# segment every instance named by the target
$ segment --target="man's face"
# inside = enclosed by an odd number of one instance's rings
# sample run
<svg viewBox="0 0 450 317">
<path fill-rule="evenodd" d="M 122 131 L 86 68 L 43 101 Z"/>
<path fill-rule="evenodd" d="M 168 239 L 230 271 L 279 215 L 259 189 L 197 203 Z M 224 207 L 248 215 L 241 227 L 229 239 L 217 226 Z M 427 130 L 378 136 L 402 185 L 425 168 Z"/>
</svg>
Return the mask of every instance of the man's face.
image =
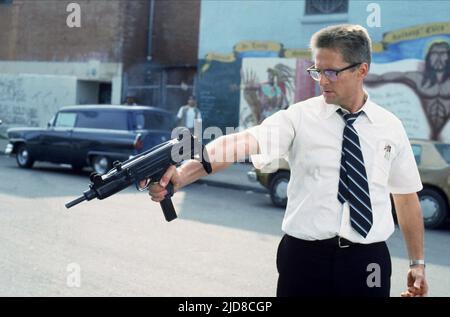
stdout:
<svg viewBox="0 0 450 317">
<path fill-rule="evenodd" d="M 363 77 L 361 72 L 358 67 L 355 67 L 338 73 L 337 80 L 333 82 L 329 80 L 326 76 L 322 75 L 319 82 L 321 90 L 326 102 L 330 104 L 343 105 L 341 106 L 348 105 L 352 100 L 355 95 L 356 89 L 361 84 Z M 326 48 L 315 49 L 315 66 L 317 69 L 324 70 L 329 69 L 338 70 L 349 66 L 350 64 L 344 61 L 342 55 L 338 50 Z"/>
<path fill-rule="evenodd" d="M 195 100 L 191 98 L 189 98 L 188 101 L 188 105 L 191 106 L 195 106 Z"/>
<path fill-rule="evenodd" d="M 448 53 L 449 53 L 447 47 L 443 46 L 435 46 L 430 53 L 430 61 L 432 66 L 435 71 L 444 71 L 445 67 L 446 67 L 449 56 Z"/>
</svg>

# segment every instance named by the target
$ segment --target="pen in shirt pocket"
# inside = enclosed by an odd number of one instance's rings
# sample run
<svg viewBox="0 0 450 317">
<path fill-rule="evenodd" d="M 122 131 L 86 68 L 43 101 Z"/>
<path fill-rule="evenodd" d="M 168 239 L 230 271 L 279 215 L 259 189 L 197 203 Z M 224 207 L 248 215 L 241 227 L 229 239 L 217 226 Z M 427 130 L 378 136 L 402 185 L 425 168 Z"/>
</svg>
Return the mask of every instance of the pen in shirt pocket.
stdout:
<svg viewBox="0 0 450 317">
<path fill-rule="evenodd" d="M 386 145 L 384 148 L 385 154 L 384 156 L 386 160 L 389 160 L 390 158 L 391 149 L 391 145 L 387 144 Z"/>
</svg>

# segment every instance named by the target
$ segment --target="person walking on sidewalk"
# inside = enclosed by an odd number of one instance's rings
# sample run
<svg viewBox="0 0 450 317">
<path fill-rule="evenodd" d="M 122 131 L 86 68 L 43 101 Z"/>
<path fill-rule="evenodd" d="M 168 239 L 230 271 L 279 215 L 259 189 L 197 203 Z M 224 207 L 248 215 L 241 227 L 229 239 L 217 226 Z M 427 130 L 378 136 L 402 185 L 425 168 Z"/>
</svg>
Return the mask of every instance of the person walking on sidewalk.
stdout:
<svg viewBox="0 0 450 317">
<path fill-rule="evenodd" d="M 371 41 L 366 29 L 357 25 L 339 25 L 325 28 L 314 34 L 310 40 L 315 64 L 306 70 L 320 86 L 322 95 L 295 104 L 268 117 L 261 124 L 238 133 L 217 138 L 206 146 L 210 162 L 191 160 L 179 167 L 172 166 L 165 173 L 160 182 L 149 187 L 149 193 L 153 201 L 160 202 L 167 193 L 165 187 L 172 181 L 175 192 L 209 173 L 217 173 L 249 155 L 256 168 L 263 168 L 280 157 L 288 157 L 292 175 L 288 187 L 288 201 L 282 226 L 285 234 L 278 247 L 276 262 L 278 271 L 277 296 L 369 296 L 390 297 L 391 258 L 385 241 L 394 233 L 394 223 L 391 211 L 390 193 L 393 194 L 398 222 L 402 231 L 411 263 L 406 278 L 406 289 L 401 296 L 426 296 L 428 291 L 425 273 L 423 242 L 424 231 L 422 213 L 417 194 L 422 186 L 412 149 L 401 121 L 392 114 L 372 101 L 363 87 L 363 81 L 368 74 L 371 61 Z M 226 162 L 220 156 L 224 153 L 234 159 Z"/>
<path fill-rule="evenodd" d="M 181 106 L 178 112 L 177 116 L 178 122 L 178 126 L 180 126 L 185 127 L 189 129 L 191 133 L 194 133 L 194 128 L 196 123 L 200 122 L 202 120 L 201 113 L 197 106 L 195 97 L 194 96 L 190 96 L 186 105 Z"/>
</svg>

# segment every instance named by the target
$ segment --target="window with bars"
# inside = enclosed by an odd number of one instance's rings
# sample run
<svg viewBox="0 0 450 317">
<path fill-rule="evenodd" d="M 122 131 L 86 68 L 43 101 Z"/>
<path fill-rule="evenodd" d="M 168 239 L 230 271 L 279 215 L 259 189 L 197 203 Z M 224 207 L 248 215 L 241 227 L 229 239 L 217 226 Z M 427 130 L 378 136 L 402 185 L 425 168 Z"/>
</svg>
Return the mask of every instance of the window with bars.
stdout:
<svg viewBox="0 0 450 317">
<path fill-rule="evenodd" d="M 305 5 L 305 15 L 318 15 L 339 14 L 344 14 L 348 13 L 348 0 L 306 0 Z"/>
</svg>

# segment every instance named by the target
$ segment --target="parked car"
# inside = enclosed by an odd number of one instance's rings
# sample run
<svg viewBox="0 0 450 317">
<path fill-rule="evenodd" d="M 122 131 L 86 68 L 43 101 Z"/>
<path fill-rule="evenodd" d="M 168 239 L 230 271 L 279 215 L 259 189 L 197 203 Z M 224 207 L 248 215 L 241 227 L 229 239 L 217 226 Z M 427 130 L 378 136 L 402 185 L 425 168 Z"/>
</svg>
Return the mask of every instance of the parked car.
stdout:
<svg viewBox="0 0 450 317">
<path fill-rule="evenodd" d="M 265 173 L 261 172 L 261 170 L 253 168 L 252 170 L 247 173 L 248 179 L 251 181 L 256 181 L 269 190 L 271 200 L 274 205 L 278 207 L 285 208 L 287 204 L 287 187 L 290 177 L 290 170 L 288 162 L 284 159 L 279 159 L 277 163 L 278 168 L 275 172 L 271 173 Z"/>
<path fill-rule="evenodd" d="M 430 228 L 437 228 L 441 226 L 449 220 L 450 214 L 449 210 L 450 186 L 450 144 L 425 140 L 411 139 L 411 143 L 423 185 L 423 190 L 418 193 L 423 213 L 425 227 Z M 254 169 L 248 173 L 248 178 L 253 181 L 258 181 L 269 190 L 272 203 L 276 206 L 284 208 L 287 203 L 287 186 L 290 176 L 290 172 L 288 162 L 281 158 L 278 163 L 280 168 L 276 171 L 272 173 L 263 173 L 259 170 Z"/>
<path fill-rule="evenodd" d="M 419 194 L 421 204 L 424 217 L 425 226 L 428 228 L 437 228 L 443 225 L 448 219 L 450 215 L 449 209 L 450 187 L 450 144 L 445 143 L 414 139 L 411 143 L 423 185 L 423 189 Z"/>
<path fill-rule="evenodd" d="M 95 172 L 102 174 L 112 168 L 112 163 L 117 160 L 122 161 L 169 139 L 175 120 L 171 113 L 154 107 L 140 106 L 84 105 L 66 107 L 62 108 L 49 122 L 47 128 L 12 128 L 7 130 L 9 142 L 5 151 L 6 154 L 15 155 L 18 166 L 24 168 L 31 168 L 35 161 L 42 161 L 71 164 L 73 169 L 80 170 L 86 166 L 91 166 Z"/>
</svg>

